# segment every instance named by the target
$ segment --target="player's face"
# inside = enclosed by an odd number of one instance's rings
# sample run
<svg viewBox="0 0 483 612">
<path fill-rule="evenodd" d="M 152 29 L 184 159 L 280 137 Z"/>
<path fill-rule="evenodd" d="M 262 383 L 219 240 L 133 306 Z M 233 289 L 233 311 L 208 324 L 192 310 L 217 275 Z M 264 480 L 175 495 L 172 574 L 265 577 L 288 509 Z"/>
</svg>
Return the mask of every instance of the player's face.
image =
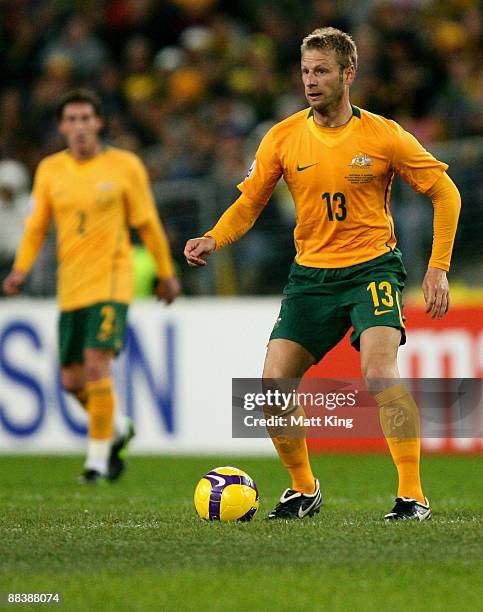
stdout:
<svg viewBox="0 0 483 612">
<path fill-rule="evenodd" d="M 304 85 L 304 92 L 310 106 L 322 115 L 326 115 L 337 110 L 340 106 L 345 92 L 353 80 L 353 67 L 343 70 L 337 61 L 335 52 L 331 50 L 326 50 L 309 49 L 303 55 L 301 61 L 302 80 Z"/>
<path fill-rule="evenodd" d="M 102 127 L 102 120 L 96 113 L 92 105 L 86 102 L 77 102 L 68 104 L 64 107 L 63 114 L 59 124 L 59 131 L 66 139 L 68 148 L 75 156 L 82 157 L 90 157 L 96 153 L 99 145 L 98 134 Z"/>
</svg>

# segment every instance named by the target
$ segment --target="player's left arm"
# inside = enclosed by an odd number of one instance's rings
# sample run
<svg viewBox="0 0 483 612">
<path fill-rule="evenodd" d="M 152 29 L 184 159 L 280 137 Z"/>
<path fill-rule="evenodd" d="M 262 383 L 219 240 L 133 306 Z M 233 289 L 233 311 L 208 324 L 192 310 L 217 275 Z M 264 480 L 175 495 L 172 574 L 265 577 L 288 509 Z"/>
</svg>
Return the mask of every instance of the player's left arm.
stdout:
<svg viewBox="0 0 483 612">
<path fill-rule="evenodd" d="M 426 305 L 426 312 L 431 314 L 432 318 L 438 317 L 440 320 L 450 308 L 450 294 L 449 285 L 446 274 L 449 268 L 461 205 L 461 199 L 458 189 L 449 176 L 444 172 L 441 176 L 426 193 L 431 199 L 434 207 L 433 238 L 432 251 L 427 271 L 423 280 L 422 287 Z"/>
<path fill-rule="evenodd" d="M 143 243 L 153 256 L 157 266 L 157 274 L 158 280 L 156 288 L 156 296 L 168 304 L 172 303 L 181 292 L 181 287 L 176 275 L 166 234 L 158 216 L 153 196 L 150 189 L 148 176 L 145 167 L 138 158 L 132 158 L 128 196 L 128 206 L 129 224 L 136 228 Z"/>
<path fill-rule="evenodd" d="M 392 165 L 395 170 L 416 192 L 423 193 L 430 197 L 434 206 L 433 239 L 432 252 L 422 286 L 426 304 L 426 312 L 431 314 L 432 318 L 442 318 L 449 308 L 450 300 L 449 286 L 446 274 L 449 269 L 451 257 L 461 204 L 460 196 L 458 190 L 446 172 L 448 166 L 437 159 L 421 145 L 415 137 L 394 122 L 390 122 L 393 133 L 393 146 Z"/>
</svg>

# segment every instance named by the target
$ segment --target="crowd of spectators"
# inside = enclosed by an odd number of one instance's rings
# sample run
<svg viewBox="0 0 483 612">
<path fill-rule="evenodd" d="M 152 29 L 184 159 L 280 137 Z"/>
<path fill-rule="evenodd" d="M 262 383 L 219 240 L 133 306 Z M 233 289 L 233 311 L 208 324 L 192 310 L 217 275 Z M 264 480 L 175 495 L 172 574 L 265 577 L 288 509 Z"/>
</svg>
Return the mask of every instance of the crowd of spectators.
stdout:
<svg viewBox="0 0 483 612">
<path fill-rule="evenodd" d="M 135 151 L 144 158 L 153 181 L 210 178 L 218 186 L 216 210 L 223 210 L 236 195 L 236 185 L 244 176 L 260 137 L 270 125 L 305 106 L 300 80 L 299 48 L 302 37 L 318 26 L 333 25 L 351 33 L 359 46 L 359 69 L 352 93 L 352 102 L 398 121 L 425 143 L 476 136 L 483 132 L 482 13 L 476 0 L 365 0 L 358 2 L 321 0 L 153 0 L 4 0 L 0 5 L 0 53 L 3 61 L 0 76 L 0 159 L 20 161 L 31 176 L 40 158 L 63 147 L 56 130 L 54 111 L 57 100 L 67 90 L 80 85 L 95 89 L 101 95 L 107 120 L 105 136 L 109 143 Z M 293 253 L 289 227 L 291 221 L 282 191 L 273 207 L 268 207 L 252 238 L 244 242 L 247 260 L 254 262 L 249 275 L 246 264 L 238 269 L 242 291 L 278 291 Z M 199 231 L 187 206 L 179 217 L 163 215 L 178 256 L 189 231 Z M 275 247 L 282 255 L 278 261 L 269 256 Z M 274 232 L 273 227 L 288 229 Z"/>
</svg>

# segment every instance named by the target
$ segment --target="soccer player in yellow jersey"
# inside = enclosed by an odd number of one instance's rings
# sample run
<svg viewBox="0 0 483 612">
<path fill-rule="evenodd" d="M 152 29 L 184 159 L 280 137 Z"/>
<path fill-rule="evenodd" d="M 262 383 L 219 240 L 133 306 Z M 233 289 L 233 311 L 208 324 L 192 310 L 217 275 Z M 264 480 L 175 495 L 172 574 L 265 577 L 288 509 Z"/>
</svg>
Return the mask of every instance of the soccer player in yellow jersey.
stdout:
<svg viewBox="0 0 483 612">
<path fill-rule="evenodd" d="M 127 311 L 133 292 L 133 269 L 129 230 L 134 227 L 156 260 L 158 272 L 157 297 L 169 304 L 180 294 L 180 286 L 175 274 L 168 243 L 156 211 L 145 168 L 137 156 L 129 152 L 103 145 L 99 136 L 103 123 L 98 97 L 90 91 L 79 90 L 67 93 L 58 106 L 58 126 L 67 143 L 67 149 L 45 158 L 37 168 L 32 195 L 32 210 L 16 255 L 12 271 L 3 283 L 6 295 L 15 295 L 19 292 L 39 251 L 51 220 L 55 223 L 57 235 L 58 277 L 58 296 L 60 305 L 59 342 L 62 383 L 65 389 L 76 397 L 88 413 L 88 445 L 85 469 L 80 482 L 93 483 L 102 478 L 117 479 L 124 468 L 123 452 L 134 433 L 131 422 L 114 432 L 114 414 L 115 400 L 111 375 L 112 360 L 123 348 Z"/>
<path fill-rule="evenodd" d="M 280 312 L 269 342 L 263 372 L 264 379 L 299 378 L 339 342 L 352 327 L 351 343 L 360 353 L 362 373 L 379 406 L 381 422 L 399 477 L 396 504 L 385 520 L 426 520 L 432 513 L 422 490 L 419 467 L 420 459 L 419 413 L 415 402 L 403 384 L 398 383 L 397 351 L 406 338 L 401 298 L 406 274 L 396 242 L 390 206 L 391 185 L 396 172 L 415 190 L 429 195 L 434 208 L 434 238 L 431 256 L 422 286 L 428 312 L 432 317 L 443 318 L 449 307 L 448 271 L 460 207 L 459 192 L 446 173 L 447 165 L 438 161 L 396 123 L 350 104 L 349 91 L 356 75 L 357 49 L 350 36 L 334 28 L 319 28 L 303 39 L 301 50 L 302 81 L 309 106 L 272 127 L 261 141 L 255 160 L 240 188 L 241 195 L 208 233 L 187 242 L 184 253 L 190 266 L 205 266 L 208 255 L 239 238 L 251 228 L 270 197 L 278 180 L 283 176 L 293 196 L 296 212 L 295 242 L 296 255 L 285 290 Z M 312 474 L 304 437 L 293 437 L 270 432 L 275 446 L 292 479 L 291 488 L 286 490 L 268 518 L 302 518 L 317 512 L 322 502 L 319 484 Z M 396 410 L 405 426 L 398 429 L 391 417 Z"/>
</svg>

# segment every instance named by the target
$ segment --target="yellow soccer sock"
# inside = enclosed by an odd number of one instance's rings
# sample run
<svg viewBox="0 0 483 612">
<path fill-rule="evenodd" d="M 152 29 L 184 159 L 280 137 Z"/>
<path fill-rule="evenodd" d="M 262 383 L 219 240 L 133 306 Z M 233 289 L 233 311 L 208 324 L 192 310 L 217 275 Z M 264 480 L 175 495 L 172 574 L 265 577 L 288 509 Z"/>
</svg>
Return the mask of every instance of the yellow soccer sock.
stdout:
<svg viewBox="0 0 483 612">
<path fill-rule="evenodd" d="M 424 494 L 422 490 L 420 476 L 420 439 L 419 410 L 413 398 L 402 383 L 385 389 L 376 395 L 375 398 L 379 406 L 381 427 L 386 437 L 390 452 L 397 469 L 399 482 L 397 496 L 413 498 L 425 504 Z"/>
<path fill-rule="evenodd" d="M 107 378 L 96 381 L 86 383 L 86 389 L 88 397 L 87 407 L 89 419 L 89 438 L 100 440 L 111 440 L 113 432 L 114 402 L 114 394 L 112 382 L 110 378 Z"/>
<path fill-rule="evenodd" d="M 315 489 L 315 480 L 311 468 L 309 460 L 307 446 L 305 438 L 278 436 L 272 438 L 273 443 L 283 463 L 288 470 L 292 480 L 292 489 L 304 493 L 312 494 Z"/>
</svg>

